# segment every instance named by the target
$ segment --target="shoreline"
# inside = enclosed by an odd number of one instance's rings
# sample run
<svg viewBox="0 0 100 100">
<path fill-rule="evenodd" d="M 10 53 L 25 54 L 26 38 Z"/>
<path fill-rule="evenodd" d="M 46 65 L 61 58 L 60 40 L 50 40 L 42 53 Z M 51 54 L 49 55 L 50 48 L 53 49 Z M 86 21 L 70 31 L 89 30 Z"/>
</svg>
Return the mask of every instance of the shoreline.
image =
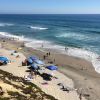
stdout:
<svg viewBox="0 0 100 100">
<path fill-rule="evenodd" d="M 54 53 L 63 54 L 67 56 L 71 56 L 73 59 L 73 57 L 85 60 L 90 62 L 94 68 L 96 72 L 100 73 L 100 67 L 99 69 L 100 63 L 99 57 L 100 58 L 99 54 L 98 54 L 95 52 L 93 52 L 87 49 L 74 47 L 72 46 L 71 48 L 70 46 L 68 47 L 62 46 L 64 45 L 55 44 L 55 43 L 53 44 L 52 42 L 40 40 L 34 39 L 24 38 L 23 34 L 22 36 L 13 35 L 9 33 L 4 32 L 0 32 L 0 36 L 4 38 L 9 39 L 16 41 L 24 42 L 26 47 L 33 48 L 35 50 L 37 50 L 41 52 L 47 52 L 49 49 L 49 51 Z"/>
<path fill-rule="evenodd" d="M 99 61 L 100 63 L 99 57 L 100 59 L 100 55 L 87 49 L 85 51 L 84 47 L 82 50 L 82 48 L 72 47 L 68 47 L 57 44 L 54 43 L 54 45 L 52 42 L 40 40 L 34 39 L 24 38 L 24 36 L 20 36 L 9 34 L 11 33 L 2 32 L 0 33 L 2 38 L 11 39 L 9 40 L 20 42 L 24 42 L 26 47 L 29 48 L 33 48 L 35 50 L 42 52 L 48 52 L 48 50 L 51 52 L 65 55 L 74 58 L 72 57 L 80 59 L 85 60 L 88 62 L 88 60 L 91 64 L 92 62 L 92 65 L 97 73 L 100 73 L 100 67 L 99 69 L 100 64 Z"/>
<path fill-rule="evenodd" d="M 46 62 L 53 60 L 51 59 L 55 59 L 55 62 L 54 63 L 60 66 L 61 66 L 63 67 L 59 67 L 59 71 L 61 72 L 73 80 L 75 85 L 75 88 L 80 88 L 84 89 L 83 94 L 88 100 L 99 100 L 100 98 L 99 94 L 100 90 L 99 91 L 100 85 L 99 87 L 100 80 L 99 82 L 100 78 L 100 74 L 96 73 L 94 68 L 91 63 L 83 59 L 78 58 L 69 56 L 62 54 L 56 54 L 52 52 L 51 56 L 45 60 L 48 61 Z M 38 50 L 35 50 L 31 48 L 26 47 L 22 47 L 22 50 L 20 50 L 19 51 L 23 53 L 26 57 L 32 54 L 34 54 L 42 59 L 43 59 L 43 54 L 44 56 L 45 52 L 42 52 Z M 6 39 L 5 40 L 7 43 L 6 45 L 4 41 L 4 44 L 2 41 L 3 41 L 1 38 L 0 42 L 2 42 L 4 45 L 4 48 L 9 49 L 10 49 L 10 48 L 18 51 L 18 50 L 17 48 L 21 46 L 22 44 L 22 42 L 15 41 Z M 13 44 L 12 45 L 12 47 L 7 47 L 7 44 Z M 95 87 L 94 85 L 96 85 L 96 89 Z M 88 97 L 87 95 L 88 93 Z"/>
</svg>

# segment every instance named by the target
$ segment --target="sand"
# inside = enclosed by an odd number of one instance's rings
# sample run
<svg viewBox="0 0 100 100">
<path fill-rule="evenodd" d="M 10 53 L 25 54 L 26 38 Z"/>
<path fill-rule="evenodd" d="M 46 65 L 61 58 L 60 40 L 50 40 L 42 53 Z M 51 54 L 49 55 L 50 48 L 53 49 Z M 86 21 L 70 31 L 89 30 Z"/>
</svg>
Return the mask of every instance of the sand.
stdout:
<svg viewBox="0 0 100 100">
<path fill-rule="evenodd" d="M 65 85 L 71 88 L 74 88 L 74 85 L 72 79 L 71 79 L 67 77 L 61 73 L 57 71 L 55 71 L 53 72 L 54 74 L 58 79 L 52 79 L 52 81 L 47 81 L 48 85 L 47 83 L 47 85 L 43 85 L 42 83 L 46 82 L 46 80 L 45 82 L 41 76 L 37 76 L 35 79 L 34 78 L 32 82 L 42 89 L 44 92 L 55 97 L 56 99 L 61 100 L 79 100 L 79 97 L 76 91 L 77 90 L 70 91 L 69 93 L 65 91 L 62 91 L 58 85 L 57 85 L 58 83 L 67 84 Z M 27 66 L 21 66 L 21 62 L 25 60 L 26 58 L 23 54 L 18 52 L 19 53 L 14 53 L 16 54 L 12 55 L 11 56 L 12 50 L 10 50 L 2 49 L 1 47 L 0 52 L 0 54 L 3 56 L 5 56 L 11 60 L 11 63 L 5 66 L 0 66 L 0 70 L 1 69 L 8 72 L 13 74 L 14 76 L 23 77 L 25 76 L 23 75 L 28 75 L 28 72 L 25 72 L 28 70 Z M 52 71 L 51 71 L 47 69 L 45 69 L 45 73 L 52 73 Z M 17 58 L 16 59 L 16 55 L 18 54 L 21 57 Z M 4 85 L 6 86 L 6 84 L 3 85 L 2 83 L 1 86 L 5 86 Z M 9 86 L 9 90 L 10 89 L 13 87 Z M 84 100 L 85 100 L 84 96 L 83 99 Z"/>
<path fill-rule="evenodd" d="M 65 55 L 57 53 L 54 53 L 56 52 L 50 50 L 51 54 L 51 56 L 47 58 L 46 58 L 45 62 L 52 61 L 53 61 L 54 58 L 55 60 L 55 64 L 59 65 L 59 72 L 63 73 L 65 75 L 74 81 L 75 88 L 79 89 L 78 90 L 78 94 L 79 93 L 81 92 L 80 90 L 82 90 L 82 91 L 82 95 L 86 97 L 89 100 L 100 100 L 100 94 L 99 96 L 100 90 L 100 74 L 96 73 L 91 63 L 83 59 L 81 59 Z M 20 42 L 13 41 L 9 40 L 5 40 L 8 42 L 6 43 L 2 43 L 4 48 L 8 49 L 12 49 L 17 50 L 23 53 L 26 57 L 33 54 L 37 56 L 42 59 L 43 59 L 43 55 L 47 53 L 43 52 L 42 52 L 38 50 L 34 50 L 31 48 L 22 47 L 22 49 L 20 50 L 16 49 L 22 45 L 22 43 Z M 73 99 L 76 100 L 78 99 Z M 37 82 L 36 84 L 38 84 Z M 65 100 L 67 100 L 66 98 Z M 69 98 L 68 100 L 70 100 Z M 2 42 L 2 39 L 1 40 Z M 40 86 L 41 88 L 41 85 Z"/>
</svg>

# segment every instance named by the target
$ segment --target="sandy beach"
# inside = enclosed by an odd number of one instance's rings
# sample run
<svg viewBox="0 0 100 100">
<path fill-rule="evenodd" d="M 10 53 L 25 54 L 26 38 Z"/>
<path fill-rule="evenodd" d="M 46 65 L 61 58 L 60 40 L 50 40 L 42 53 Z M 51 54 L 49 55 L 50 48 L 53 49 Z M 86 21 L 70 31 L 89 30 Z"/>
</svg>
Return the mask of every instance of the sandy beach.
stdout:
<svg viewBox="0 0 100 100">
<path fill-rule="evenodd" d="M 47 83 L 49 84 L 45 85 L 40 84 L 46 82 L 40 77 L 38 77 L 32 81 L 32 82 L 42 89 L 44 92 L 48 94 L 53 96 L 59 100 L 67 100 L 65 99 L 70 100 L 75 100 L 73 99 L 79 100 L 79 96 L 78 96 L 76 91 L 75 90 L 71 91 L 68 93 L 65 91 L 65 92 L 61 90 L 59 86 L 56 85 L 59 83 L 66 84 L 68 87 L 73 88 L 74 88 L 74 85 L 71 79 L 68 78 L 64 75 L 56 71 L 55 73 L 54 71 L 55 75 L 58 79 L 54 79 L 51 81 Z M 12 55 L 14 56 L 11 56 L 11 52 L 13 51 L 10 50 L 0 49 L 1 56 L 2 55 L 4 56 L 5 54 L 7 58 L 12 59 L 14 59 L 10 62 L 12 63 L 2 67 L 1 65 L 0 68 L 1 69 L 8 72 L 13 74 L 14 76 L 23 77 L 29 73 L 25 72 L 27 71 L 27 67 L 26 66 L 22 67 L 21 66 L 21 62 L 24 61 L 25 58 L 26 60 L 25 56 L 24 56 L 20 53 L 19 52 L 20 58 L 16 58 L 16 56 Z M 45 72 L 50 73 L 51 73 L 50 71 L 46 69 Z M 83 100 L 85 100 L 84 98 Z"/>
<path fill-rule="evenodd" d="M 52 53 L 51 54 L 50 56 L 46 58 L 45 62 L 53 62 L 54 64 L 59 66 L 59 68 L 58 68 L 60 73 L 64 73 L 60 75 L 61 74 L 56 73 L 57 76 L 62 76 L 62 77 L 58 77 L 61 78 L 63 82 L 64 81 L 66 81 L 62 79 L 62 78 L 66 79 L 67 83 L 68 84 L 78 90 L 76 91 L 78 92 L 74 91 L 70 92 L 71 93 L 67 93 L 58 90 L 60 89 L 57 86 L 57 85 L 56 81 L 48 83 L 52 86 L 52 83 L 54 87 L 50 88 L 52 87 L 49 88 L 49 85 L 45 88 L 38 82 L 40 81 L 44 81 L 39 77 L 38 76 L 39 80 L 38 78 L 39 81 L 34 80 L 34 83 L 41 88 L 48 94 L 48 93 L 53 96 L 60 100 L 79 100 L 79 95 L 77 95 L 77 92 L 80 94 L 80 92 L 83 96 L 83 99 L 81 100 L 85 100 L 85 97 L 88 100 L 100 100 L 100 94 L 99 96 L 100 90 L 100 74 L 96 73 L 91 63 L 83 59 L 81 59 L 65 55 L 57 53 L 56 53 L 53 51 L 49 50 L 48 52 Z M 31 48 L 23 47 L 22 46 L 23 43 L 18 41 L 15 41 L 7 39 L 0 39 L 1 45 L 2 43 L 2 48 L 4 48 L 3 52 L 5 49 L 10 50 L 16 50 L 20 52 L 25 55 L 24 57 L 23 54 L 21 59 L 21 60 L 25 59 L 25 56 L 27 57 L 31 55 L 35 55 L 39 57 L 39 58 L 43 60 L 43 55 L 47 54 L 45 53 L 47 52 L 42 52 L 38 50 L 35 50 Z M 17 64 L 20 64 L 13 67 L 14 69 L 8 67 L 12 65 L 9 65 L 5 68 L 1 68 L 3 70 L 13 73 L 15 76 L 18 75 L 22 77 L 26 74 L 25 72 L 26 68 L 20 67 L 15 67 L 20 65 L 21 61 L 19 60 Z M 8 53 L 3 53 L 7 56 Z M 55 89 L 55 93 L 51 93 L 54 91 Z M 15 70 L 16 69 L 15 73 L 13 70 Z M 20 71 L 21 69 L 21 73 L 19 73 Z M 17 49 L 20 48 L 21 46 L 21 49 Z M 58 92 L 59 91 L 59 94 L 57 94 Z M 73 83 L 74 81 L 74 85 Z M 54 84 L 56 83 L 56 85 Z M 49 89 L 48 91 L 48 87 Z M 6 41 L 3 41 L 4 40 Z M 51 88 L 51 91 L 50 89 Z"/>
</svg>

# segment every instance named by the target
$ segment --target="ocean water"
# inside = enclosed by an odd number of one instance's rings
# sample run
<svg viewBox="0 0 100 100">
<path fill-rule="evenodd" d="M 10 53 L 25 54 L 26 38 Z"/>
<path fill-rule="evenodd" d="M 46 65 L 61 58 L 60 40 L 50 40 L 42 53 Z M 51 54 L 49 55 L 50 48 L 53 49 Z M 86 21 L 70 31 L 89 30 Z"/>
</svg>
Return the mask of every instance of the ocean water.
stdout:
<svg viewBox="0 0 100 100">
<path fill-rule="evenodd" d="M 92 62 L 93 65 L 96 71 L 100 73 L 100 62 L 98 58 L 100 54 L 100 15 L 58 15 L 43 15 L 40 14 L 36 15 L 0 15 L 0 35 L 2 36 L 9 37 L 13 37 L 21 39 L 19 40 L 23 40 L 27 41 L 25 46 L 32 47 L 40 50 L 42 45 L 44 48 L 48 48 L 53 49 L 65 54 L 73 56 L 82 58 Z M 65 50 L 65 46 L 66 47 L 68 48 L 66 52 Z"/>
</svg>

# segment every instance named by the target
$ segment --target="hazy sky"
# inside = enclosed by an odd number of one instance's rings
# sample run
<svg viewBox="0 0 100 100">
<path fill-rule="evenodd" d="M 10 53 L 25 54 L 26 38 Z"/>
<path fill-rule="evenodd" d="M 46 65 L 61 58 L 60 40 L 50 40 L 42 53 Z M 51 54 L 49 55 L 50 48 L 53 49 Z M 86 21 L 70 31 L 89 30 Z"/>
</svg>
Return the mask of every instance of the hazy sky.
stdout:
<svg viewBox="0 0 100 100">
<path fill-rule="evenodd" d="M 0 13 L 24 13 L 39 14 L 47 14 L 49 13 L 58 14 L 62 13 L 60 14 L 77 14 L 75 13 L 80 14 L 82 13 L 85 14 L 83 13 L 88 14 L 93 13 L 97 14 L 98 12 L 100 15 L 100 0 L 0 0 Z"/>
</svg>

